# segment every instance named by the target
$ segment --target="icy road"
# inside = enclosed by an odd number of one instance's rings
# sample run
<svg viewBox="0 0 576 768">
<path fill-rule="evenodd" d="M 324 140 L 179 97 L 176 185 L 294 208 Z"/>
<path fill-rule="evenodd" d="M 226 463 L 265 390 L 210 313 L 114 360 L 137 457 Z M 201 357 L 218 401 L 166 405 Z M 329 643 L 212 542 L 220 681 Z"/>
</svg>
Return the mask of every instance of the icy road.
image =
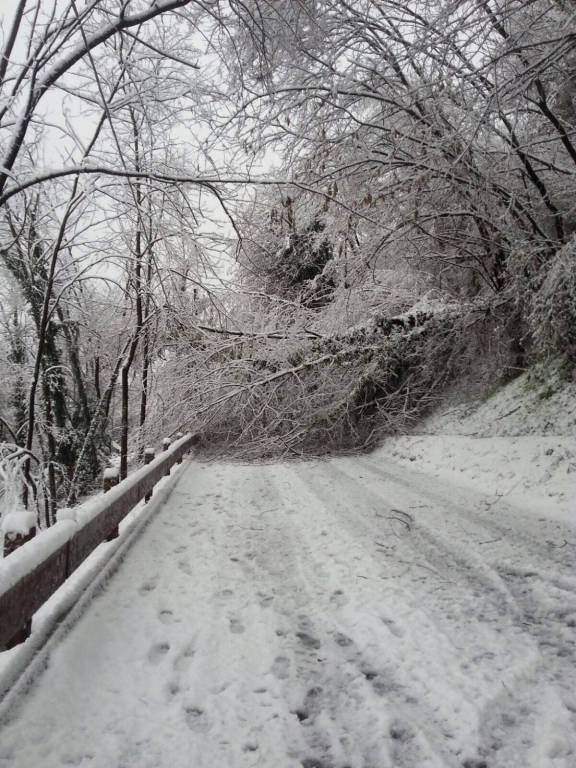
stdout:
<svg viewBox="0 0 576 768">
<path fill-rule="evenodd" d="M 478 493 L 369 456 L 320 462 L 252 466 L 192 463 L 184 470 L 168 501 L 143 531 L 114 576 L 67 635 L 50 651 L 45 670 L 9 713 L 0 731 L 1 768 L 250 768 L 574 768 L 576 764 L 576 612 L 575 535 L 569 526 L 491 497 L 492 488 Z"/>
</svg>

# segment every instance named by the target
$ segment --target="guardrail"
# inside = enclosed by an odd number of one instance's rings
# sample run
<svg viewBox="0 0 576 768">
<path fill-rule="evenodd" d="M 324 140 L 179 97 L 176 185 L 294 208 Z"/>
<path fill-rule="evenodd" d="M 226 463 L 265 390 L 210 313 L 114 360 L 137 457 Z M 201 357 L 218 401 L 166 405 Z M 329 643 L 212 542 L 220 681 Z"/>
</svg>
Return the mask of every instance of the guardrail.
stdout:
<svg viewBox="0 0 576 768">
<path fill-rule="evenodd" d="M 106 492 L 75 508 L 68 511 L 68 519 L 61 519 L 52 527 L 44 530 L 0 561 L 0 650 L 10 648 L 29 637 L 33 615 L 100 543 L 112 539 L 117 533 L 118 525 L 142 498 L 148 499 L 156 483 L 170 472 L 171 467 L 182 460 L 183 455 L 199 442 L 198 435 L 186 435 L 172 444 L 161 454 L 146 465 Z"/>
</svg>

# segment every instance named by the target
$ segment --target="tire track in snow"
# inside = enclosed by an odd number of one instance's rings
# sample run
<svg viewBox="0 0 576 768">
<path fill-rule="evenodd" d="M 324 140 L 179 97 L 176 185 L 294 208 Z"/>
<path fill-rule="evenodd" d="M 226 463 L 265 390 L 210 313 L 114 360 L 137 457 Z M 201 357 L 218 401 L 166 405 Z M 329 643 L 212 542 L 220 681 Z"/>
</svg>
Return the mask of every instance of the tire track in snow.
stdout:
<svg viewBox="0 0 576 768">
<path fill-rule="evenodd" d="M 495 583 L 499 582 L 512 602 L 514 625 L 537 641 L 539 656 L 539 674 L 561 690 L 564 705 L 572 715 L 576 714 L 576 564 L 567 547 L 553 548 L 540 536 L 536 539 L 510 527 L 505 527 L 488 513 L 483 515 L 466 506 L 458 505 L 444 494 L 427 489 L 428 498 L 435 499 L 450 516 L 466 520 L 474 525 L 481 535 L 475 537 L 479 542 L 487 538 L 500 547 L 487 550 L 480 545 L 474 546 L 474 538 L 456 553 L 446 540 L 440 541 L 428 528 L 426 532 L 429 542 L 438 549 L 440 561 L 447 557 L 460 559 L 468 574 L 488 570 L 493 576 Z M 514 522 L 517 512 L 503 503 L 499 513 Z M 451 543 L 458 542 L 457 533 L 452 530 Z M 379 468 L 370 466 L 370 470 L 381 476 Z M 403 476 L 414 480 L 409 472 Z M 565 531 L 567 538 L 574 532 Z M 480 505 L 480 499 L 476 498 L 476 506 Z M 576 731 L 576 718 L 572 724 Z M 421 527 L 418 532 L 423 535 L 424 531 Z"/>
<path fill-rule="evenodd" d="M 372 716 L 367 724 L 363 713 L 365 698 L 349 695 L 350 684 L 363 677 L 342 655 L 343 644 L 336 640 L 345 636 L 337 632 L 329 618 L 346 600 L 343 590 L 333 587 L 341 584 L 340 579 L 334 583 L 324 558 L 317 556 L 319 542 L 324 543 L 326 531 L 317 525 L 313 532 L 309 506 L 300 497 L 286 492 L 286 479 L 291 487 L 296 482 L 291 472 L 288 478 L 271 467 L 266 467 L 269 512 L 276 510 L 284 521 L 279 540 L 263 543 L 271 535 L 262 530 L 251 537 L 260 539 L 259 556 L 250 559 L 244 570 L 247 579 L 273 586 L 276 596 L 269 612 L 281 619 L 276 633 L 281 650 L 275 657 L 270 671 L 279 681 L 279 696 L 287 707 L 284 716 L 287 722 L 286 739 L 287 757 L 300 766 L 362 766 L 375 763 L 363 758 L 370 750 L 378 762 L 388 757 L 378 733 L 380 724 Z M 278 565 L 270 565 L 284 559 L 288 542 L 290 567 L 282 574 L 278 585 Z M 377 747 L 366 750 L 364 735 L 368 726 L 375 732 Z M 356 719 L 361 738 L 350 732 L 350 718 Z M 272 539 L 277 536 L 272 525 Z M 271 487 L 277 490 L 271 498 Z"/>
<path fill-rule="evenodd" d="M 466 541 L 468 548 L 481 540 L 486 533 L 492 534 L 491 549 L 498 551 L 498 546 L 508 551 L 508 556 L 518 555 L 521 561 L 525 562 L 528 556 L 537 558 L 548 564 L 553 563 L 556 569 L 574 579 L 574 559 L 571 553 L 571 547 L 576 545 L 576 530 L 558 522 L 535 517 L 530 513 L 510 505 L 500 498 L 497 503 L 488 500 L 493 494 L 492 488 L 484 495 L 469 489 L 454 486 L 418 471 L 387 463 L 385 469 L 369 457 L 363 457 L 359 460 L 363 468 L 380 478 L 385 483 L 411 489 L 428 502 L 433 501 L 439 508 L 454 512 L 462 525 L 469 524 L 481 529 L 476 538 Z M 559 546 L 545 536 L 552 536 L 567 544 Z"/>
<path fill-rule="evenodd" d="M 345 692 L 354 691 L 361 708 L 369 712 L 379 711 L 382 717 L 374 731 L 380 737 L 373 740 L 372 752 L 363 750 L 365 746 L 357 737 L 359 733 L 370 733 L 370 727 L 354 725 L 348 738 L 354 745 L 349 755 L 362 755 L 365 760 L 358 765 L 376 765 L 390 761 L 399 766 L 417 766 L 424 765 L 461 766 L 449 724 L 442 721 L 436 729 L 438 718 L 433 706 L 428 706 L 426 699 L 415 694 L 397 672 L 399 650 L 410 640 L 401 625 L 391 617 L 412 610 L 404 598 L 398 598 L 398 591 L 391 580 L 375 591 L 374 582 L 381 578 L 382 569 L 379 555 L 374 550 L 374 530 L 369 521 L 373 519 L 373 498 L 369 498 L 370 515 L 363 509 L 357 513 L 353 506 L 361 502 L 366 507 L 367 493 L 347 483 L 347 491 L 337 473 L 333 475 L 328 464 L 320 465 L 322 472 L 317 472 L 318 465 L 291 465 L 293 476 L 289 484 L 294 494 L 303 499 L 308 495 L 307 507 L 314 508 L 317 518 L 315 527 L 331 531 L 326 541 L 324 559 L 330 561 L 336 584 L 345 587 L 334 591 L 341 598 L 348 595 L 349 601 L 327 615 L 326 632 L 340 648 L 347 661 L 352 683 L 343 688 Z M 342 706 L 330 716 L 340 723 L 340 733 L 347 736 L 351 717 Z M 322 552 L 323 547 L 317 547 L 316 556 Z M 333 701 L 338 699 L 333 695 L 325 698 Z M 347 496 L 352 486 L 349 505 Z"/>
<path fill-rule="evenodd" d="M 448 493 L 440 495 L 430 489 L 433 480 L 422 490 L 420 473 L 404 473 L 400 482 L 395 475 L 372 465 L 370 459 L 362 461 L 364 473 L 367 468 L 388 491 L 396 487 L 412 496 L 411 502 L 432 501 L 437 505 L 411 504 L 425 510 L 418 517 L 411 533 L 403 537 L 414 549 L 412 560 L 444 577 L 434 589 L 435 600 L 430 602 L 430 612 L 436 612 L 435 623 L 448 630 L 452 622 L 454 635 L 463 638 L 462 647 L 468 649 L 475 647 L 474 638 L 483 634 L 478 621 L 496 630 L 499 643 L 489 642 L 487 650 L 464 661 L 463 668 L 468 669 L 480 661 L 490 674 L 501 673 L 502 685 L 479 710 L 479 753 L 490 756 L 489 765 L 516 767 L 519 753 L 526 755 L 526 764 L 531 764 L 529 753 L 537 748 L 539 730 L 542 743 L 549 743 L 535 763 L 574 756 L 573 748 L 561 730 L 574 731 L 576 676 L 573 661 L 575 643 L 574 580 L 564 556 L 558 556 L 555 565 L 565 576 L 549 578 L 545 574 L 551 567 L 542 554 L 548 551 L 526 535 L 512 537 L 490 521 L 470 512 L 465 502 L 456 505 Z M 502 564 L 492 562 L 473 542 L 493 537 L 495 527 L 502 540 Z M 463 600 L 450 583 L 460 586 L 468 583 L 473 600 Z M 525 578 L 531 575 L 540 589 L 540 601 Z M 551 722 L 546 709 L 561 714 L 561 722 Z M 506 565 L 510 560 L 525 564 L 523 569 Z M 468 495 L 468 505 L 479 502 L 472 491 Z M 458 529 L 463 520 L 468 528 L 464 537 Z M 507 652 L 507 644 L 517 648 L 515 655 Z M 556 584 L 556 599 L 552 598 L 550 588 Z M 549 724 L 548 729 L 538 727 L 541 722 Z"/>
<path fill-rule="evenodd" d="M 545 676 L 543 656 L 520 622 L 534 599 L 542 606 L 541 594 L 521 595 L 524 579 L 511 569 L 530 565 L 539 548 L 500 542 L 494 549 L 508 573 L 483 563 L 481 544 L 490 528 L 421 489 L 369 471 L 366 458 L 283 465 L 194 465 L 179 482 L 168 505 L 151 524 L 101 597 L 52 655 L 50 667 L 13 722 L 0 736 L 0 767 L 7 768 L 79 766 L 86 768 L 263 768 L 347 768 L 569 768 L 572 757 L 562 739 L 570 721 L 552 722 L 545 712 L 560 713 L 559 684 Z M 409 512 L 414 523 L 393 521 L 393 508 Z M 570 581 L 562 570 L 553 604 Z"/>
<path fill-rule="evenodd" d="M 387 751 L 379 758 L 391 760 L 391 764 L 408 768 L 412 766 L 462 766 L 462 760 L 449 719 L 439 716 L 435 703 L 429 701 L 428 685 L 417 686 L 414 680 L 405 677 L 406 666 L 401 649 L 409 643 L 411 652 L 417 652 L 416 663 L 424 661 L 420 650 L 410 642 L 410 628 L 405 628 L 391 617 L 395 612 L 416 614 L 411 603 L 415 595 L 410 595 L 410 602 L 398 600 L 393 580 L 382 582 L 382 588 L 375 591 L 372 584 L 365 590 L 361 586 L 385 578 L 379 554 L 375 551 L 374 538 L 382 533 L 374 528 L 375 510 L 382 509 L 383 499 L 369 492 L 364 485 L 343 480 L 341 473 L 325 464 L 323 477 L 307 465 L 300 465 L 299 478 L 316 498 L 316 504 L 323 507 L 335 532 L 348 531 L 355 544 L 350 550 L 362 552 L 354 572 L 348 568 L 348 587 L 361 594 L 360 611 L 355 609 L 345 621 L 338 623 L 339 632 L 345 637 L 349 660 L 355 671 L 356 687 L 361 701 L 370 708 L 379 707 L 385 716 L 380 724 L 380 741 L 386 743 Z M 387 597 L 393 597 L 389 606 Z"/>
</svg>

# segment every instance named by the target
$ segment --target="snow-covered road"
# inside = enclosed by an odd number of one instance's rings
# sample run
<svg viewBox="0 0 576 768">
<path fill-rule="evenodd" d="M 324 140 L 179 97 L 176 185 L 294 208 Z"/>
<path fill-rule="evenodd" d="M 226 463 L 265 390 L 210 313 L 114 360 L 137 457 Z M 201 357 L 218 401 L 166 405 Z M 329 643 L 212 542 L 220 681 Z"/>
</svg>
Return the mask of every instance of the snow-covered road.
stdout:
<svg viewBox="0 0 576 768">
<path fill-rule="evenodd" d="M 45 670 L 0 729 L 1 768 L 249 768 L 574 768 L 576 764 L 576 609 L 575 532 L 570 526 L 494 499 L 492 487 L 477 493 L 372 456 L 317 462 L 269 465 L 191 464 L 182 475 L 169 500 L 143 532 L 113 578 L 66 637 L 52 650 Z"/>
</svg>

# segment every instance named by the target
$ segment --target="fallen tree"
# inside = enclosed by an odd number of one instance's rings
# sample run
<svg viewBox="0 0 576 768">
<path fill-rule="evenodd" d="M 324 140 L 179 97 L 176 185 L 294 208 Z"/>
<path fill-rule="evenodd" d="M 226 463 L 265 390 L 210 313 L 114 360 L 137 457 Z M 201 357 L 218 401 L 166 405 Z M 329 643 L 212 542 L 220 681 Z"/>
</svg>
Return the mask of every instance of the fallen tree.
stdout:
<svg viewBox="0 0 576 768">
<path fill-rule="evenodd" d="M 170 387 L 170 405 L 164 408 L 162 428 L 183 417 L 185 425 L 201 435 L 204 451 L 213 454 L 231 454 L 249 458 L 322 455 L 340 451 L 368 450 L 386 435 L 406 430 L 438 403 L 447 385 L 478 370 L 479 360 L 486 366 L 487 375 L 496 378 L 514 371 L 516 352 L 509 333 L 515 317 L 513 301 L 500 298 L 496 301 L 480 300 L 474 302 L 443 304 L 388 317 L 380 313 L 371 322 L 342 334 L 297 341 L 291 344 L 262 335 L 242 344 L 240 356 L 234 351 L 239 339 L 227 340 L 219 334 L 218 343 L 203 341 L 202 348 L 187 347 L 186 356 L 177 351 L 163 372 L 164 386 Z"/>
</svg>

